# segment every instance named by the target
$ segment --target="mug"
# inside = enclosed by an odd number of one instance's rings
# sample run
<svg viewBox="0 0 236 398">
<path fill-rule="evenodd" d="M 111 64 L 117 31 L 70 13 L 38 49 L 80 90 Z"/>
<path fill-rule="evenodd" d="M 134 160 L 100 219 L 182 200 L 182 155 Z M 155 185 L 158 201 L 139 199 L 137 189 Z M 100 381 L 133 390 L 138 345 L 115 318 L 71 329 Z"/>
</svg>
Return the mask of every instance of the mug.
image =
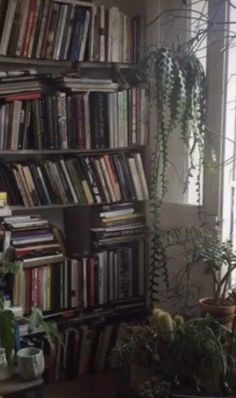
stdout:
<svg viewBox="0 0 236 398">
<path fill-rule="evenodd" d="M 44 370 L 45 366 L 43 351 L 40 349 L 33 347 L 29 347 L 19 350 L 17 353 L 18 365 L 19 369 L 19 373 L 21 377 L 27 380 L 33 379 L 37 378 L 41 376 Z"/>
</svg>

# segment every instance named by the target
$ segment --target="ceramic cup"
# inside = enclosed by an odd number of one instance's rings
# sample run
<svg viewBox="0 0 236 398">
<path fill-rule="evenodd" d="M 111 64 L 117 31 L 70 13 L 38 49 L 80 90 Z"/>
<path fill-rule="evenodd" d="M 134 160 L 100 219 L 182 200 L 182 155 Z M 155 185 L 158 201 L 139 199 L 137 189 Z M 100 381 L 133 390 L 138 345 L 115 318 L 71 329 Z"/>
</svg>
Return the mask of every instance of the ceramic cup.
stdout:
<svg viewBox="0 0 236 398">
<path fill-rule="evenodd" d="M 19 371 L 21 377 L 28 380 L 37 378 L 41 376 L 44 370 L 45 365 L 43 351 L 40 349 L 33 347 L 28 347 L 30 348 L 25 348 L 18 351 L 17 354 L 18 363 Z"/>
</svg>

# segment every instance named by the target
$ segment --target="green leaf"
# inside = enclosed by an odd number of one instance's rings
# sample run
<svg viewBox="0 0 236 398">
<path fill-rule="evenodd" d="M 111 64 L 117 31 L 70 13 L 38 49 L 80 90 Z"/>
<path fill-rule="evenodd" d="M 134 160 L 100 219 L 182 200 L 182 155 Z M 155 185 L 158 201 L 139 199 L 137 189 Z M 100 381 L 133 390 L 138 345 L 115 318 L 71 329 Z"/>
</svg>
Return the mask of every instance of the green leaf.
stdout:
<svg viewBox="0 0 236 398">
<path fill-rule="evenodd" d="M 14 315 L 12 311 L 10 310 L 2 310 L 4 311 L 0 311 L 0 346 L 5 349 L 7 362 L 8 362 L 9 366 L 11 365 L 12 354 L 13 348 L 14 350 L 15 336 L 15 326 Z"/>
</svg>

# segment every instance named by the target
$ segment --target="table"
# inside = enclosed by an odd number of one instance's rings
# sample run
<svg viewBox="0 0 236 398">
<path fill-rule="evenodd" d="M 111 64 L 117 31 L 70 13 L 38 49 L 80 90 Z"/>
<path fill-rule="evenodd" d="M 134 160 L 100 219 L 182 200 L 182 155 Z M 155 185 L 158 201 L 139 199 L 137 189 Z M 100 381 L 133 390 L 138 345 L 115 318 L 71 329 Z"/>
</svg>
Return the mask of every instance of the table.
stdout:
<svg viewBox="0 0 236 398">
<path fill-rule="evenodd" d="M 19 375 L 15 375 L 9 379 L 4 381 L 0 381 L 0 398 L 6 396 L 6 397 L 11 395 L 13 397 L 19 393 L 31 391 L 34 391 L 35 397 L 36 398 L 43 398 L 43 385 L 44 383 L 42 378 L 34 379 L 36 380 L 29 380 L 29 381 L 22 379 Z"/>
</svg>

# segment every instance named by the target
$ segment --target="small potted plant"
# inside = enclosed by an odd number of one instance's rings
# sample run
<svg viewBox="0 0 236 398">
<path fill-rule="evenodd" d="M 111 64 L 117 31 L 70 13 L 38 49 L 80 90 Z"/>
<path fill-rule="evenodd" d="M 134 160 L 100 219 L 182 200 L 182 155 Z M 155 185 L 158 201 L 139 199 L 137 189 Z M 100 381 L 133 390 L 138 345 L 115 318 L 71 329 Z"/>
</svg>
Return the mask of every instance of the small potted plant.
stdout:
<svg viewBox="0 0 236 398">
<path fill-rule="evenodd" d="M 11 377 L 11 372 L 15 342 L 15 329 L 16 319 L 12 310 L 5 305 L 4 297 L 0 293 L 0 380 L 1 380 Z M 44 360 L 42 350 L 35 348 L 25 348 L 17 352 L 17 356 L 19 367 L 19 373 L 23 378 L 30 379 L 40 376 L 44 370 Z M 52 345 L 54 340 L 58 339 L 59 335 L 55 327 L 51 323 L 44 320 L 42 313 L 38 308 L 33 308 L 29 317 L 25 318 L 29 324 L 29 333 L 39 328 L 47 337 L 50 344 Z M 0 281 L 3 279 L 5 274 L 16 273 L 21 265 L 21 262 L 15 260 L 14 253 L 14 249 L 10 247 L 7 249 L 2 258 L 2 265 L 0 269 Z"/>
</svg>

